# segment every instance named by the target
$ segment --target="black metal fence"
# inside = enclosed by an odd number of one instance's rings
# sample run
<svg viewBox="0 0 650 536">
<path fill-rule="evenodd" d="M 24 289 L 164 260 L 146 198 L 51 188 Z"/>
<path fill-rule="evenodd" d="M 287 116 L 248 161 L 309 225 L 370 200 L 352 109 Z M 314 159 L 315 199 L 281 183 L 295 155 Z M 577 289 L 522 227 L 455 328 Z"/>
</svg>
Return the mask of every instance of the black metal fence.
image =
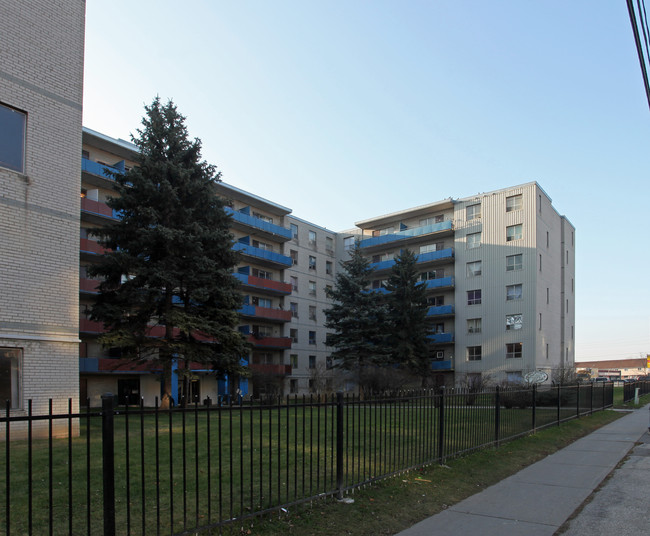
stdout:
<svg viewBox="0 0 650 536">
<path fill-rule="evenodd" d="M 625 382 L 623 386 L 623 401 L 628 402 L 634 400 L 638 388 L 638 395 L 641 396 L 650 393 L 650 381 L 644 381 L 629 382 Z"/>
<path fill-rule="evenodd" d="M 254 517 L 332 496 L 342 498 L 360 486 L 484 447 L 491 446 L 613 405 L 613 384 L 604 384 L 474 392 L 456 390 L 409 392 L 363 399 L 355 396 L 289 397 L 264 404 L 249 400 L 240 405 L 217 406 L 209 405 L 174 409 L 113 407 L 113 397 L 105 397 L 102 410 L 42 416 L 12 416 L 8 407 L 0 422 L 4 440 L 4 456 L 0 456 L 0 534 L 86 534 L 90 535 L 219 534 L 229 527 L 237 530 Z M 45 423 L 49 431 L 46 439 L 34 439 L 33 427 Z M 54 438 L 55 423 L 66 423 L 67 437 Z"/>
</svg>

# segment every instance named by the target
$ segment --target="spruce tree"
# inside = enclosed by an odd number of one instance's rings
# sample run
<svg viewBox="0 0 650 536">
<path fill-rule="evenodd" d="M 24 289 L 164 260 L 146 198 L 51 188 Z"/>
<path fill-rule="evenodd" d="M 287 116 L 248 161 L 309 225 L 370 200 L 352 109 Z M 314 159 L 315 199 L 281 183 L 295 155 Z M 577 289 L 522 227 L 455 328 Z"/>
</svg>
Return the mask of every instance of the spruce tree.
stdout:
<svg viewBox="0 0 650 536">
<path fill-rule="evenodd" d="M 426 286 L 418 281 L 417 256 L 409 250 L 404 250 L 396 259 L 387 282 L 387 291 L 388 315 L 391 328 L 388 344 L 392 362 L 410 371 L 421 378 L 424 387 L 430 374 L 430 344 L 428 340 L 429 328 L 427 321 L 427 309 Z"/>
<path fill-rule="evenodd" d="M 150 360 L 161 364 L 163 369 L 163 388 L 162 405 L 167 406 L 174 395 L 171 391 L 172 361 L 199 362 L 219 373 L 237 374 L 245 373 L 239 362 L 249 351 L 244 336 L 237 331 L 238 309 L 242 303 L 238 280 L 231 274 L 238 258 L 232 248 L 232 236 L 229 230 L 230 218 L 224 210 L 224 203 L 215 193 L 214 184 L 220 180 L 220 173 L 201 159 L 201 144 L 198 138 L 190 141 L 184 119 L 171 100 L 164 106 L 157 97 L 146 110 L 142 128 L 132 140 L 139 150 L 137 165 L 123 174 L 114 174 L 116 195 L 106 203 L 119 214 L 119 221 L 97 231 L 101 245 L 110 249 L 89 272 L 103 280 L 99 287 L 99 296 L 92 310 L 92 319 L 104 322 L 107 331 L 100 339 L 105 346 L 121 348 L 123 356 L 140 361 Z"/>
<path fill-rule="evenodd" d="M 334 349 L 330 355 L 335 359 L 335 366 L 348 371 L 353 371 L 359 384 L 363 374 L 374 367 L 385 364 L 387 355 L 384 342 L 386 334 L 386 308 L 381 294 L 368 290 L 373 272 L 368 261 L 356 247 L 353 251 L 349 260 L 341 263 L 342 271 L 337 274 L 334 288 L 327 290 L 327 294 L 333 301 L 333 306 L 325 311 L 326 319 L 325 326 L 333 332 L 327 334 L 326 344 Z"/>
</svg>

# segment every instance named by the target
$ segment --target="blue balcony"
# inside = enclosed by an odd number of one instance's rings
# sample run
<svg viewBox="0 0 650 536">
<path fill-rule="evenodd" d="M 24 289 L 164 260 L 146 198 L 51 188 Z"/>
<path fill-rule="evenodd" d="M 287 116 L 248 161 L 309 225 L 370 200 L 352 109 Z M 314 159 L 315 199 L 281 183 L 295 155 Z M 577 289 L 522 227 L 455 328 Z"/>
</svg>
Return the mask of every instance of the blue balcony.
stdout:
<svg viewBox="0 0 650 536">
<path fill-rule="evenodd" d="M 394 233 L 365 239 L 359 242 L 359 248 L 366 248 L 376 246 L 420 236 L 445 231 L 449 231 L 453 230 L 453 222 L 450 220 L 442 222 L 405 230 Z"/>
<path fill-rule="evenodd" d="M 422 264 L 436 261 L 452 259 L 454 258 L 454 248 L 446 248 L 438 251 L 429 252 L 416 255 L 417 259 L 416 264 Z M 376 271 L 381 271 L 390 269 L 397 262 L 393 259 L 388 260 L 369 264 L 371 268 Z"/>
<path fill-rule="evenodd" d="M 424 281 L 427 290 L 444 288 L 453 287 L 455 286 L 455 280 L 453 276 L 445 277 L 434 279 Z"/>
<path fill-rule="evenodd" d="M 454 315 L 454 305 L 444 305 L 442 306 L 430 306 L 427 312 L 427 316 L 433 316 Z"/>
<path fill-rule="evenodd" d="M 106 171 L 108 170 L 112 172 L 121 174 L 125 172 L 124 165 L 124 161 L 122 161 L 115 166 L 109 166 L 92 161 L 82 156 L 81 168 L 83 172 L 85 172 L 102 177 L 109 180 L 114 180 L 112 176 Z"/>
<path fill-rule="evenodd" d="M 257 229 L 284 240 L 289 240 L 292 238 L 292 234 L 290 230 L 280 226 L 265 221 L 261 219 L 235 210 L 229 207 L 225 207 L 224 210 L 232 217 L 234 221 L 253 228 Z"/>
<path fill-rule="evenodd" d="M 292 261 L 290 257 L 274 252 L 266 250 L 238 242 L 233 245 L 233 250 L 241 252 L 243 254 L 271 264 L 280 265 L 284 267 L 288 267 L 292 266 Z"/>
<path fill-rule="evenodd" d="M 443 371 L 449 371 L 453 370 L 453 364 L 451 360 L 444 360 L 442 361 L 432 361 L 431 366 L 432 370 Z"/>
<path fill-rule="evenodd" d="M 431 342 L 436 343 L 450 343 L 454 342 L 454 333 L 434 333 L 436 334 L 431 334 L 427 337 Z"/>
</svg>

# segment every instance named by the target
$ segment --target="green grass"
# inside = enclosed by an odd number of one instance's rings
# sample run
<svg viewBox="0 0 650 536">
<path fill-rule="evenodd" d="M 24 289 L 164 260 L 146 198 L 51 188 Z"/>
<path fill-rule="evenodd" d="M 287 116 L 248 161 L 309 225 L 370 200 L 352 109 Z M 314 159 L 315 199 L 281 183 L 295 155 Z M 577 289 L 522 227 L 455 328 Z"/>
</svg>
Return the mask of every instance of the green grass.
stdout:
<svg viewBox="0 0 650 536">
<path fill-rule="evenodd" d="M 288 513 L 268 519 L 251 521 L 242 527 L 242 533 L 262 536 L 283 535 L 319 536 L 342 535 L 367 536 L 392 535 L 494 484 L 527 466 L 564 447 L 577 439 L 620 417 L 621 413 L 605 411 L 548 428 L 535 434 L 506 443 L 499 448 L 492 448 L 478 451 L 470 455 L 449 460 L 444 466 L 434 464 L 421 470 L 402 474 L 357 491 L 353 494 L 354 504 L 343 504 L 330 500 L 317 502 L 309 507 L 291 509 Z"/>
<path fill-rule="evenodd" d="M 129 415 L 127 435 L 125 414 L 116 416 L 115 451 L 116 511 L 118 532 L 123 535 L 129 522 L 132 534 L 168 533 L 229 519 L 332 492 L 337 484 L 334 451 L 336 406 L 291 406 L 205 411 L 186 413 L 184 425 L 181 412 L 160 413 L 157 428 L 154 415 Z M 410 467 L 428 464 L 441 453 L 438 432 L 440 409 L 429 399 L 415 396 L 396 403 L 351 403 L 344 410 L 344 486 L 351 489 Z M 32 514 L 35 535 L 49 531 L 51 510 L 53 534 L 67 534 L 69 505 L 72 512 L 73 534 L 103 534 L 102 511 L 101 422 L 98 417 L 80 419 L 80 437 L 53 441 L 51 452 L 47 440 L 33 441 Z M 469 406 L 464 399 L 449 397 L 445 410 L 443 454 L 447 458 L 495 441 L 493 395 L 477 395 Z M 9 445 L 11 464 L 10 520 L 13 534 L 26 534 L 29 515 L 28 451 L 26 441 L 12 441 Z M 499 439 L 526 434 L 533 423 L 530 408 L 500 409 Z M 6 467 L 4 445 L 0 460 L 0 535 L 5 533 Z M 538 407 L 535 419 L 539 428 L 557 421 L 557 408 Z M 561 411 L 561 420 L 576 414 L 569 399 Z M 52 477 L 47 472 L 51 457 Z M 72 486 L 67 485 L 70 468 Z M 85 482 L 91 482 L 88 496 Z"/>
</svg>

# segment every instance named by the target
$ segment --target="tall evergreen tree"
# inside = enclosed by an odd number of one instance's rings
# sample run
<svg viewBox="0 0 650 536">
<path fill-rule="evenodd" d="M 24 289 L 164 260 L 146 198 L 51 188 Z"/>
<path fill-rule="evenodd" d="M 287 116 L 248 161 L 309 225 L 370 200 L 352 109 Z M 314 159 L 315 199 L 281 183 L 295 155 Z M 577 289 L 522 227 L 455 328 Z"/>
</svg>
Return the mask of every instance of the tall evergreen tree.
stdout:
<svg viewBox="0 0 650 536">
<path fill-rule="evenodd" d="M 387 296 L 389 321 L 391 326 L 388 344 L 393 362 L 411 371 L 422 379 L 422 383 L 426 386 L 426 381 L 430 374 L 430 344 L 427 338 L 429 331 L 426 315 L 428 308 L 426 294 L 426 286 L 418 281 L 417 258 L 411 250 L 404 250 L 396 259 L 387 282 Z"/>
<path fill-rule="evenodd" d="M 326 345 L 334 348 L 332 355 L 337 367 L 354 372 L 358 383 L 366 369 L 385 364 L 387 355 L 384 343 L 386 332 L 386 308 L 381 294 L 368 291 L 373 271 L 368 261 L 356 247 L 353 251 L 349 260 L 340 264 L 344 270 L 336 275 L 335 288 L 327 290 L 327 294 L 333 301 L 333 306 L 325 311 L 326 319 L 325 326 L 334 331 L 327 335 Z"/>
<path fill-rule="evenodd" d="M 238 282 L 231 272 L 238 259 L 232 249 L 232 236 L 229 230 L 230 218 L 224 210 L 223 201 L 215 194 L 214 185 L 221 177 L 214 167 L 201 160 L 201 140 L 189 140 L 184 118 L 171 101 L 164 106 L 157 97 L 146 110 L 141 129 L 133 140 L 139 151 L 137 166 L 122 174 L 114 174 L 116 195 L 106 203 L 121 215 L 119 221 L 96 232 L 102 245 L 110 249 L 90 271 L 104 280 L 99 287 L 99 297 L 92 310 L 92 319 L 104 322 L 107 332 L 100 338 L 103 345 L 121 348 L 124 356 L 139 361 L 150 360 L 158 362 L 163 366 L 163 406 L 170 404 L 172 364 L 175 359 L 202 363 L 221 373 L 237 374 L 244 373 L 239 361 L 248 351 L 244 336 L 236 330 L 241 299 Z"/>
</svg>

